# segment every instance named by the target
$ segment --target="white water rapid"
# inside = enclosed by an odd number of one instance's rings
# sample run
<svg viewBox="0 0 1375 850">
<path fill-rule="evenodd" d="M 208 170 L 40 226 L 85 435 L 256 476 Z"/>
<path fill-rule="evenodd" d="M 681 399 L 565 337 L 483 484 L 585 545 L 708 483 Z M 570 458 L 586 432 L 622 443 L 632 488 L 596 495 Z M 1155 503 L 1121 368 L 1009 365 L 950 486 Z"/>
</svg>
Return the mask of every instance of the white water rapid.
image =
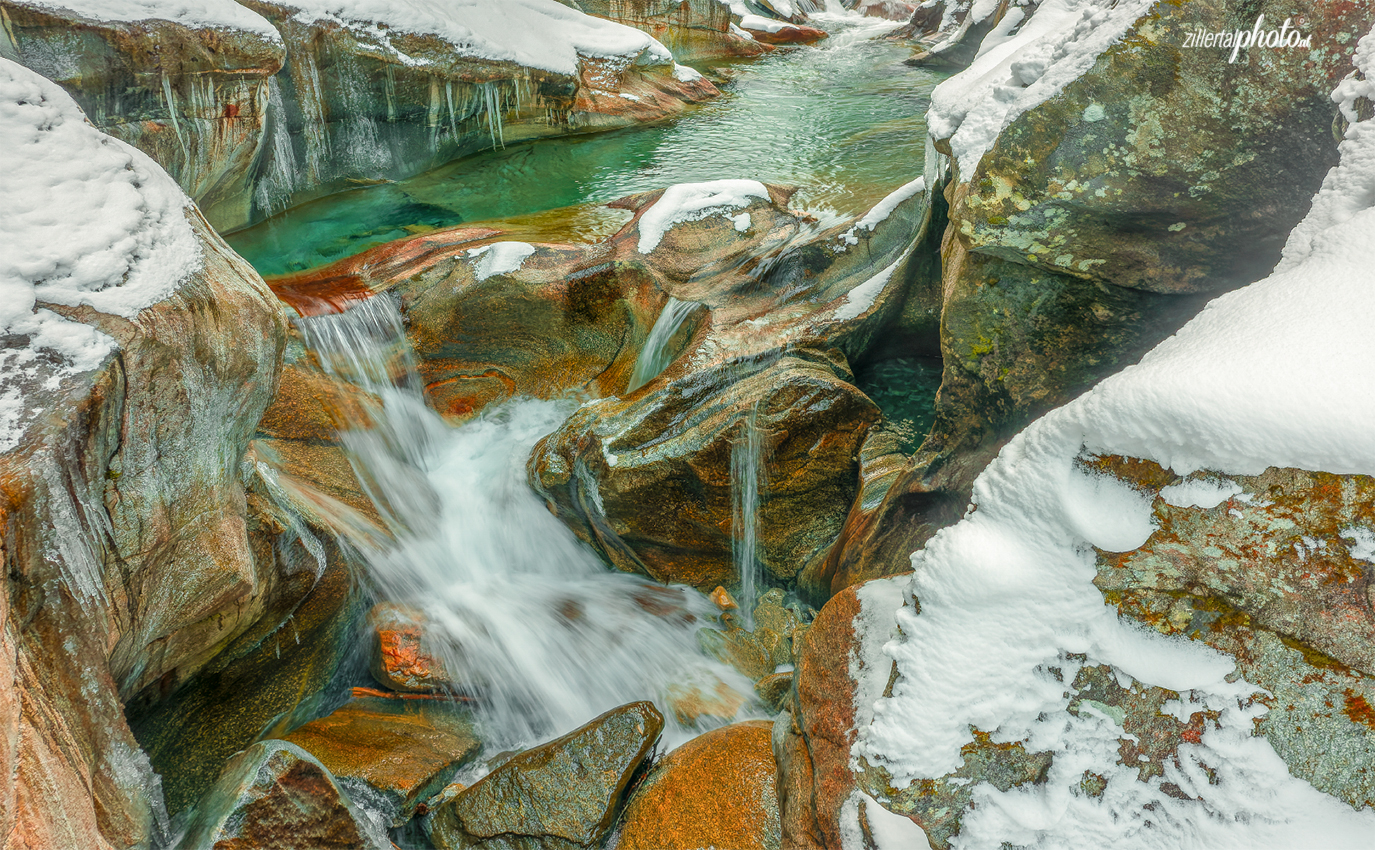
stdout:
<svg viewBox="0 0 1375 850">
<path fill-rule="evenodd" d="M 398 311 L 389 296 L 377 296 L 340 315 L 299 320 L 305 338 L 328 372 L 380 395 L 385 407 L 370 426 L 341 434 L 360 477 L 400 541 L 389 549 L 365 551 L 372 578 L 383 597 L 424 610 L 435 650 L 461 688 L 473 696 L 488 747 L 515 747 L 571 730 L 610 708 L 638 699 L 654 699 L 666 716 L 665 743 L 672 747 L 701 730 L 679 727 L 665 698 L 670 687 L 714 693 L 722 681 L 747 698 L 754 694 L 748 679 L 703 654 L 694 635 L 716 611 L 705 597 L 689 588 L 667 588 L 608 568 L 548 510 L 527 485 L 525 463 L 532 446 L 572 412 L 568 403 L 516 399 L 454 429 L 424 406 Z"/>
</svg>

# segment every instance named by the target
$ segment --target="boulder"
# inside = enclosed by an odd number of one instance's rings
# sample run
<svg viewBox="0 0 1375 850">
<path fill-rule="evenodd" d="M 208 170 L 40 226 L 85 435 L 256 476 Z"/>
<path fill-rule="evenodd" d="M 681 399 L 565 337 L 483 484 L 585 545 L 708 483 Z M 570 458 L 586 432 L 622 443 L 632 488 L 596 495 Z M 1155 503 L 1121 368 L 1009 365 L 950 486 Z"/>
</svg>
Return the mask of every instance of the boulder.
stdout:
<svg viewBox="0 0 1375 850">
<path fill-rule="evenodd" d="M 906 63 L 912 65 L 959 69 L 967 68 L 974 60 L 984 40 L 1013 9 L 1020 22 L 1031 14 L 1039 4 L 1039 0 L 1017 3 L 1001 0 L 994 3 L 980 3 L 975 0 L 927 0 L 915 6 L 889 0 L 860 0 L 865 13 L 896 20 L 907 20 L 907 24 L 889 36 L 913 41 L 917 51 Z M 907 14 L 901 17 L 901 8 L 908 5 Z"/>
<path fill-rule="evenodd" d="M 663 728 L 663 717 L 650 702 L 636 702 L 614 709 L 573 732 L 511 758 L 434 810 L 430 822 L 432 840 L 441 850 L 542 848 L 563 850 L 598 847 L 608 835 L 631 778 L 648 757 Z"/>
<path fill-rule="evenodd" d="M 387 688 L 399 692 L 430 693 L 444 689 L 452 683 L 442 660 L 432 654 L 426 644 L 425 630 L 426 620 L 423 612 L 411 607 L 389 603 L 381 603 L 373 607 L 368 618 L 373 644 L 369 667 L 374 679 Z"/>
<path fill-rule="evenodd" d="M 270 109 L 269 82 L 282 67 L 286 55 L 280 35 L 264 18 L 230 0 L 212 0 L 199 6 L 195 15 L 146 7 L 142 19 L 120 20 L 114 6 L 77 0 L 57 6 L 23 0 L 5 0 L 0 6 L 5 18 L 0 55 L 23 64 L 63 86 L 100 130 L 143 150 L 171 174 L 200 207 L 210 224 L 222 231 L 247 222 L 252 204 L 252 174 L 265 139 Z"/>
<path fill-rule="evenodd" d="M 165 823 L 157 781 L 126 720 L 121 698 L 187 678 L 259 622 L 285 578 L 276 561 L 255 558 L 244 461 L 252 433 L 275 388 L 286 334 L 281 310 L 257 274 L 223 244 L 170 178 L 148 156 L 95 130 L 63 89 L 7 59 L 0 59 L 0 132 L 12 172 L 0 189 L 5 307 L 0 317 L 0 398 L 6 399 L 0 442 L 0 543 L 5 553 L 7 591 L 0 606 L 5 739 L 12 743 L 0 753 L 5 804 L 0 804 L 0 835 L 17 847 L 132 847 L 148 845 Z"/>
<path fill-rule="evenodd" d="M 258 742 L 229 760 L 214 787 L 201 802 L 178 847 L 186 850 L 288 847 L 315 850 L 380 850 L 392 847 L 384 832 L 370 823 L 341 790 L 327 769 L 307 752 L 283 740 Z"/>
<path fill-rule="evenodd" d="M 765 53 L 769 48 L 732 27 L 732 21 L 739 18 L 733 14 L 730 5 L 719 0 L 577 0 L 581 9 L 590 14 L 608 18 L 641 30 L 651 35 L 670 49 L 678 61 L 692 63 L 703 61 L 754 57 Z"/>
<path fill-rule="evenodd" d="M 853 10 L 865 16 L 880 18 L 893 21 L 907 22 L 911 20 L 916 11 L 916 6 L 899 0 L 859 0 L 852 5 Z"/>
<path fill-rule="evenodd" d="M 444 788 L 457 771 L 478 753 L 481 745 L 475 734 L 472 713 L 444 699 L 402 699 L 382 697 L 355 698 L 326 716 L 306 724 L 283 737 L 317 758 L 356 800 L 368 802 L 374 811 L 380 810 L 392 827 L 403 826 L 415 813 L 418 806 Z"/>
<path fill-rule="evenodd" d="M 796 44 L 809 44 L 827 38 L 829 34 L 822 30 L 812 27 L 789 24 L 753 15 L 743 17 L 739 27 L 760 43 L 775 45 Z"/>
<path fill-rule="evenodd" d="M 1111 455 L 1084 461 L 1087 468 L 1151 495 L 1155 531 L 1143 546 L 1123 553 L 1098 552 L 1095 583 L 1123 616 L 1174 639 L 1199 641 L 1235 659 L 1237 677 L 1257 688 L 1254 733 L 1267 739 L 1293 775 L 1358 809 L 1375 803 L 1375 717 L 1366 708 L 1375 697 L 1375 622 L 1366 593 L 1366 554 L 1375 502 L 1375 478 L 1272 468 L 1256 476 L 1222 476 L 1204 470 L 1183 478 L 1151 462 Z M 1158 782 L 1162 792 L 1182 800 L 1209 800 L 1208 784 L 1190 784 L 1177 768 L 1204 736 L 1218 726 L 1219 711 L 1199 703 L 1184 713 L 1171 708 L 1189 695 L 1125 680 L 1114 669 L 1071 655 L 1061 672 L 1071 713 L 1110 717 L 1118 725 L 1117 762 L 1135 769 L 1138 782 Z M 950 847 L 973 800 L 971 788 L 984 781 L 1001 790 L 1043 781 L 1055 764 L 1052 755 L 978 733 L 962 751 L 963 766 L 947 775 L 895 789 L 884 766 L 863 761 L 857 782 L 865 791 L 918 823 L 938 850 Z M 1100 798 L 1108 787 L 1104 776 L 1086 770 L 1077 793 Z"/>
<path fill-rule="evenodd" d="M 842 846 L 843 824 L 842 812 L 858 787 L 851 765 L 851 750 L 857 737 L 857 727 L 867 723 L 873 700 L 882 694 L 890 665 L 880 649 L 889 638 L 889 630 L 878 626 L 891 616 L 891 609 L 902 605 L 902 579 L 877 579 L 841 590 L 829 599 L 801 640 L 791 696 L 774 726 L 773 747 L 778 766 L 778 790 L 783 846 L 790 848 L 830 848 Z"/>
<path fill-rule="evenodd" d="M 1104 46 L 1081 72 L 1046 100 L 1035 62 L 996 72 L 978 65 L 942 84 L 933 95 L 930 126 L 937 150 L 953 156 L 943 260 L 940 339 L 944 370 L 933 429 L 913 461 L 870 513 L 851 518 L 836 571 L 872 575 L 899 553 L 910 552 L 964 511 L 972 481 L 1008 438 L 1037 416 L 1077 396 L 1098 380 L 1134 362 L 1190 319 L 1210 298 L 1264 276 L 1336 158 L 1332 89 L 1351 71 L 1350 48 L 1309 53 L 1278 48 L 1241 50 L 1234 64 L 1222 49 L 1179 49 L 1191 31 L 1251 30 L 1258 12 L 1279 23 L 1290 13 L 1283 4 L 1155 4 L 1137 18 L 1128 6 L 1083 29 Z M 1315 5 L 1302 25 L 1314 44 L 1340 44 L 1375 21 L 1373 10 L 1335 1 Z M 1089 43 L 1065 31 L 1064 56 Z M 996 139 L 984 131 L 1002 125 Z"/>
<path fill-rule="evenodd" d="M 762 444 L 757 558 L 773 581 L 788 583 L 810 559 L 825 556 L 839 531 L 856 486 L 856 454 L 865 432 L 878 418 L 878 408 L 849 383 L 843 365 L 814 352 L 797 352 L 731 362 L 667 381 L 661 380 L 624 399 L 611 398 L 581 407 L 557 431 L 537 444 L 529 465 L 531 483 L 561 518 L 617 567 L 667 581 L 687 583 L 704 590 L 739 582 L 733 555 L 731 452 L 755 429 Z"/>
<path fill-rule="evenodd" d="M 698 850 L 707 846 L 737 850 L 777 850 L 781 845 L 774 756 L 771 747 L 771 722 L 750 720 L 707 732 L 674 750 L 657 763 L 629 798 L 617 834 L 617 850 Z"/>
</svg>

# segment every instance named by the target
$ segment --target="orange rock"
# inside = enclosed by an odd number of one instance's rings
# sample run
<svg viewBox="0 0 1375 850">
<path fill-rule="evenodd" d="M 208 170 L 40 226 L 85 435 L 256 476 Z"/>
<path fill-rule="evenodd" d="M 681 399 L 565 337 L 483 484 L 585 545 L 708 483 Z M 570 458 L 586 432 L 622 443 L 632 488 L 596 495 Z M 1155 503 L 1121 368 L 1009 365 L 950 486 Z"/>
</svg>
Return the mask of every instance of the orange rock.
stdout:
<svg viewBox="0 0 1375 850">
<path fill-rule="evenodd" d="M 667 687 L 667 701 L 677 720 L 683 726 L 694 727 L 701 718 L 716 718 L 727 720 L 733 718 L 746 701 L 746 697 L 719 680 L 710 691 L 697 684 L 673 684 Z"/>
<path fill-rule="evenodd" d="M 736 850 L 776 850 L 782 845 L 776 786 L 776 767 L 770 741 L 772 724 L 767 721 L 747 721 L 708 732 L 667 755 L 650 773 L 628 802 L 620 833 L 619 850 L 697 850 L 706 846 Z"/>
<path fill-rule="evenodd" d="M 853 623 L 862 608 L 854 586 L 837 593 L 822 609 L 803 637 L 796 672 L 796 703 L 790 730 L 780 740 L 779 760 L 781 824 L 786 846 L 794 850 L 823 850 L 842 846 L 838 823 L 841 807 L 857 785 L 849 765 L 850 751 L 855 739 L 854 699 L 856 686 L 849 673 L 851 654 L 857 639 Z"/>
<path fill-rule="evenodd" d="M 822 30 L 808 26 L 792 25 L 784 25 L 773 31 L 760 29 L 743 28 L 760 43 L 775 45 L 782 44 L 809 44 L 827 38 L 829 34 Z"/>
<path fill-rule="evenodd" d="M 430 654 L 426 648 L 424 634 L 425 619 L 422 613 L 409 607 L 390 603 L 383 603 L 374 607 L 368 618 L 375 640 L 370 666 L 371 673 L 378 682 L 396 691 L 415 693 L 435 692 L 451 683 L 442 660 Z"/>
<path fill-rule="evenodd" d="M 738 604 L 724 587 L 719 586 L 709 594 L 712 601 L 721 611 L 728 611 L 738 609 Z"/>
<path fill-rule="evenodd" d="M 414 814 L 421 803 L 444 788 L 457 770 L 479 752 L 480 743 L 473 732 L 471 713 L 451 703 L 435 700 L 406 700 L 366 697 L 352 700 L 329 715 L 307 724 L 284 737 L 317 758 L 335 777 L 368 784 L 388 806 L 392 826 L 401 826 Z"/>
</svg>

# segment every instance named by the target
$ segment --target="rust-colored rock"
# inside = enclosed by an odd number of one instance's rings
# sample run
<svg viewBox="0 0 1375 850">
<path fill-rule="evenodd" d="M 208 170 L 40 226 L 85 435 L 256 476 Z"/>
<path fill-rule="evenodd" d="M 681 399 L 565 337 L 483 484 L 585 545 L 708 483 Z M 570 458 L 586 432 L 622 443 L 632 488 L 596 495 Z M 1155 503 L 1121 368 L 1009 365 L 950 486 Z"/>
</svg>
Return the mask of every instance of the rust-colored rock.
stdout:
<svg viewBox="0 0 1375 850">
<path fill-rule="evenodd" d="M 415 814 L 417 806 L 441 790 L 459 768 L 476 755 L 481 745 L 475 734 L 471 712 L 446 700 L 412 700 L 365 697 L 354 699 L 325 717 L 315 720 L 286 735 L 285 739 L 313 755 L 347 788 L 363 784 L 374 793 L 364 795 L 371 801 L 385 801 L 392 826 L 401 826 Z"/>
<path fill-rule="evenodd" d="M 813 27 L 787 24 L 778 24 L 767 28 L 759 27 L 742 26 L 755 40 L 762 43 L 774 45 L 809 44 L 827 38 L 829 34 L 822 30 Z"/>
<path fill-rule="evenodd" d="M 422 612 L 410 607 L 391 603 L 380 603 L 369 613 L 369 624 L 374 642 L 369 670 L 378 682 L 393 690 L 412 693 L 426 693 L 441 690 L 452 683 L 441 659 L 433 655 L 426 646 L 425 631 L 426 620 Z"/>
<path fill-rule="evenodd" d="M 709 846 L 734 850 L 779 850 L 781 843 L 775 763 L 771 745 L 772 722 L 748 721 L 707 732 L 666 755 L 651 771 L 627 803 L 619 833 L 618 850 L 698 850 Z"/>
</svg>

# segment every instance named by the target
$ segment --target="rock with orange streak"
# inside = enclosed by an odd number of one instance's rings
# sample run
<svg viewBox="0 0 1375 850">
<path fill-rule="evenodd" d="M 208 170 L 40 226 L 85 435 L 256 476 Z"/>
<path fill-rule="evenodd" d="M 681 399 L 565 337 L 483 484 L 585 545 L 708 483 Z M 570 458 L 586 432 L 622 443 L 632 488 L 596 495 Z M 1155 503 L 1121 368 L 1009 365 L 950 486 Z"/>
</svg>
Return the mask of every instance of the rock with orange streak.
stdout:
<svg viewBox="0 0 1375 850">
<path fill-rule="evenodd" d="M 406 606 L 389 603 L 382 603 L 374 607 L 369 616 L 374 641 L 370 669 L 373 676 L 379 683 L 393 690 L 408 693 L 426 693 L 441 690 L 452 683 L 442 660 L 429 652 L 424 632 L 426 620 L 422 612 Z"/>
<path fill-rule="evenodd" d="M 771 747 L 771 722 L 747 721 L 708 732 L 671 752 L 656 765 L 628 802 L 619 836 L 618 850 L 696 850 L 707 846 L 737 850 L 779 850 L 781 839 L 774 756 Z"/>
</svg>

